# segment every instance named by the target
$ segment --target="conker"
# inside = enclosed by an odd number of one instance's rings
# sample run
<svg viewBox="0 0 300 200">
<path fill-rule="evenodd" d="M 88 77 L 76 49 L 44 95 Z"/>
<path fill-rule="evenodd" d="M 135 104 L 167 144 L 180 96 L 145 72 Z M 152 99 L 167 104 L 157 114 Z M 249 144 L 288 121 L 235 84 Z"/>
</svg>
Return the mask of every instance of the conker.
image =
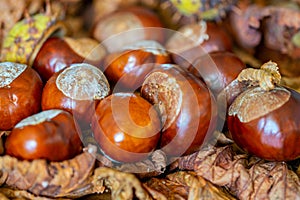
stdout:
<svg viewBox="0 0 300 200">
<path fill-rule="evenodd" d="M 0 123 L 0 130 L 10 130 L 16 124 L 23 119 L 31 115 L 40 111 L 41 99 L 43 84 L 41 79 L 37 72 L 31 68 L 24 64 L 21 64 L 9 62 L 2 62 L 0 65 L 0 114 L 1 118 Z"/>
<path fill-rule="evenodd" d="M 44 42 L 37 55 L 35 59 L 33 64 L 33 68 L 36 69 L 44 81 L 47 81 L 54 73 L 59 71 L 74 63 L 79 63 L 86 62 L 98 66 L 100 65 L 102 58 L 106 55 L 106 50 L 95 40 L 88 38 L 77 38 L 75 39 L 67 37 L 60 38 L 58 37 L 53 37 L 48 39 Z"/>
<path fill-rule="evenodd" d="M 75 63 L 64 69 L 54 74 L 47 82 L 43 90 L 42 97 L 42 101 L 41 105 L 43 110 L 54 109 L 62 109 L 70 112 L 83 124 L 89 124 L 96 105 L 99 101 L 109 94 L 110 88 L 107 80 L 103 73 L 99 69 L 92 65 L 84 63 Z"/>
<path fill-rule="evenodd" d="M 96 140 L 100 146 L 103 153 L 111 159 L 118 162 L 136 162 L 144 159 L 157 147 L 160 137 L 161 123 L 158 113 L 151 104 L 140 96 L 133 93 L 113 93 L 113 94 L 105 98 L 98 104 L 92 123 L 92 129 Z"/>
<path fill-rule="evenodd" d="M 184 68 L 188 68 L 193 61 L 198 57 L 207 53 L 218 51 L 232 51 L 232 44 L 231 39 L 227 33 L 220 27 L 214 23 L 210 22 L 200 21 L 201 22 L 188 24 L 183 26 L 167 40 L 166 44 L 166 48 L 171 54 L 174 62 Z"/>
<path fill-rule="evenodd" d="M 111 52 L 119 51 L 123 46 L 139 40 L 155 40 L 162 43 L 165 37 L 162 29 L 163 25 L 160 20 L 156 13 L 144 7 L 138 6 L 129 7 L 117 10 L 102 18 L 95 24 L 93 32 L 93 37 L 99 41 L 101 41 L 110 53 Z M 115 36 L 110 39 L 111 36 Z"/>
<path fill-rule="evenodd" d="M 169 53 L 162 44 L 154 40 L 141 40 L 139 41 L 138 41 L 128 45 L 122 47 L 122 50 L 142 50 L 146 52 L 148 52 L 154 55 L 155 57 L 155 63 L 160 64 L 170 63 L 171 61 L 171 57 L 170 59 Z"/>
<path fill-rule="evenodd" d="M 277 161 L 287 161 L 296 159 L 300 157 L 300 115 L 299 111 L 300 107 L 300 94 L 292 90 L 278 86 L 268 92 L 259 87 L 250 88 L 237 97 L 230 107 L 228 113 L 227 122 L 229 130 L 236 144 L 246 151 L 263 159 Z"/>
<path fill-rule="evenodd" d="M 212 52 L 208 54 L 200 56 L 201 57 L 196 58 L 190 67 L 187 69 L 196 76 L 203 79 L 208 86 L 214 94 L 218 95 L 221 91 L 225 89 L 230 83 L 236 79 L 241 71 L 246 68 L 245 63 L 238 57 L 234 53 L 226 51 L 218 51 L 216 52 Z"/>
<path fill-rule="evenodd" d="M 71 114 L 65 111 L 53 109 L 55 110 L 47 110 L 28 117 L 19 122 L 12 130 L 5 143 L 6 154 L 22 159 L 30 160 L 39 159 L 45 159 L 51 161 L 62 161 L 73 157 L 81 152 L 82 144 L 79 136 L 80 130 L 76 124 L 76 121 Z"/>
<path fill-rule="evenodd" d="M 164 64 L 156 67 L 147 75 L 145 80 L 142 85 L 141 92 L 142 96 L 153 104 L 157 105 L 161 114 L 161 119 L 163 124 L 162 135 L 160 146 L 167 155 L 174 156 L 178 156 L 190 154 L 200 149 L 202 144 L 206 142 L 205 138 L 209 138 L 215 127 L 216 117 L 216 107 L 214 98 L 205 84 L 201 80 L 181 69 L 179 66 L 170 64 Z"/>
<path fill-rule="evenodd" d="M 195 59 L 188 69 L 188 71 L 205 81 L 205 82 L 214 95 L 217 101 L 218 107 L 218 125 L 226 125 L 225 121 L 227 112 L 229 106 L 236 97 L 245 89 L 242 83 L 241 83 L 236 79 L 241 71 L 246 68 L 244 62 L 238 57 L 234 54 L 230 52 L 226 51 L 219 51 L 217 52 L 212 52 L 208 54 L 203 55 Z"/>
<path fill-rule="evenodd" d="M 149 41 L 140 41 L 131 45 L 123 47 L 122 51 L 109 54 L 106 56 L 103 63 L 104 69 L 103 69 L 105 74 L 110 81 L 115 84 L 117 83 L 119 88 L 130 89 L 136 89 L 140 87 L 145 76 L 148 73 L 152 70 L 155 64 L 166 63 L 170 62 L 169 56 L 163 46 L 156 42 L 148 40 Z"/>
</svg>

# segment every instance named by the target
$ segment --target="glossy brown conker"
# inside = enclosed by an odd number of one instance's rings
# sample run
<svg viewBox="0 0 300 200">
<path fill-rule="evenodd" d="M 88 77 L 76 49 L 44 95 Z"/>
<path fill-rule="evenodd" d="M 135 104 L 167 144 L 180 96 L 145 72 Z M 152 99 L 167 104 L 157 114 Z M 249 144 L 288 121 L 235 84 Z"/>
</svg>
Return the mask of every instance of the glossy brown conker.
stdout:
<svg viewBox="0 0 300 200">
<path fill-rule="evenodd" d="M 192 63 L 188 69 L 188 71 L 192 73 L 196 76 L 203 79 L 208 86 L 211 90 L 216 96 L 223 90 L 233 81 L 236 79 L 241 71 L 246 68 L 245 63 L 238 57 L 234 53 L 226 51 L 219 51 L 215 52 L 212 52 L 208 54 L 199 57 Z"/>
<path fill-rule="evenodd" d="M 31 115 L 40 111 L 41 104 L 41 100 L 43 85 L 42 81 L 40 77 L 36 71 L 24 64 L 21 64 L 9 62 L 2 62 L 0 65 L 0 114 L 1 118 L 0 123 L 0 130 L 10 130 L 16 124 L 23 119 Z"/>
<path fill-rule="evenodd" d="M 101 99 L 108 95 L 110 91 L 110 87 L 108 82 L 101 70 L 94 66 L 86 63 L 75 63 L 60 71 L 54 74 L 47 82 L 43 90 L 42 97 L 41 105 L 43 110 L 54 109 L 60 109 L 65 110 L 73 114 L 80 124 L 89 124 L 94 111 L 97 104 Z"/>
<path fill-rule="evenodd" d="M 98 105 L 92 121 L 92 128 L 95 138 L 99 145 L 103 153 L 111 159 L 118 162 L 136 162 L 147 158 L 152 151 L 157 147 L 160 137 L 161 125 L 160 118 L 157 111 L 154 108 L 149 102 L 140 96 L 133 93 L 113 93 L 113 94 L 103 99 Z"/>
<path fill-rule="evenodd" d="M 135 90 L 140 87 L 147 73 L 151 71 L 156 64 L 170 63 L 169 55 L 164 48 L 164 47 L 155 41 L 151 40 L 142 40 L 127 46 L 124 46 L 122 51 L 109 54 L 104 58 L 103 64 L 104 68 L 103 70 L 108 79 L 114 84 L 118 84 L 117 87 L 126 89 L 130 89 Z"/>
<path fill-rule="evenodd" d="M 171 54 L 171 56 L 174 62 L 184 68 L 188 68 L 193 61 L 200 56 L 216 51 L 232 51 L 232 43 L 231 39 L 227 33 L 219 26 L 212 22 L 199 21 L 201 22 L 189 24 L 183 26 L 167 40 L 166 44 L 166 48 Z"/>
<path fill-rule="evenodd" d="M 107 48 L 109 52 L 115 52 L 120 50 L 125 45 L 141 40 L 154 40 L 163 43 L 165 38 L 163 29 L 163 25 L 161 21 L 155 12 L 144 7 L 140 6 L 132 6 L 117 10 L 102 18 L 97 22 L 95 23 L 93 31 L 93 37 L 102 43 Z"/>
<path fill-rule="evenodd" d="M 55 110 L 47 110 L 28 117 L 19 122 L 12 130 L 5 142 L 5 146 L 6 154 L 22 159 L 28 160 L 41 159 L 45 159 L 49 161 L 62 161 L 71 158 L 80 153 L 82 149 L 82 145 L 79 134 L 81 133 L 75 120 L 71 114 L 65 111 L 53 109 Z"/>
<path fill-rule="evenodd" d="M 153 69 L 146 77 L 141 88 L 141 95 L 153 104 L 157 105 L 161 114 L 161 119 L 163 123 L 162 136 L 160 144 L 161 149 L 169 156 L 176 156 L 187 155 L 199 150 L 204 143 L 207 142 L 215 128 L 216 118 L 216 110 L 215 99 L 211 94 L 206 85 L 199 79 L 176 65 L 168 64 L 162 64 Z"/>
<path fill-rule="evenodd" d="M 40 75 L 45 82 L 55 73 L 71 65 L 69 64 L 86 62 L 92 64 L 99 67 L 103 57 L 105 56 L 106 52 L 105 48 L 96 41 L 90 38 L 78 38 L 74 39 L 69 37 L 62 37 L 64 38 L 57 37 L 53 37 L 48 39 L 44 42 L 37 55 L 33 63 L 33 67 Z"/>
</svg>

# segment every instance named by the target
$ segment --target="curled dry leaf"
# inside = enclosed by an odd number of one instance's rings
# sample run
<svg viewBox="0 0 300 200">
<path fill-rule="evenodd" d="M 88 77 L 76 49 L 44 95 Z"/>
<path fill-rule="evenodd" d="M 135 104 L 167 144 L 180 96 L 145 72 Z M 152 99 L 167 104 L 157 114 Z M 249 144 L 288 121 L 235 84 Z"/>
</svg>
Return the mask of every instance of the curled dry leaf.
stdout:
<svg viewBox="0 0 300 200">
<path fill-rule="evenodd" d="M 238 154 L 233 150 L 233 146 L 228 145 L 224 147 L 213 147 L 205 149 L 189 156 L 181 158 L 179 162 L 179 169 L 185 169 L 194 170 L 197 175 L 201 176 L 215 184 L 221 186 L 228 188 L 230 192 L 240 199 L 300 199 L 300 181 L 296 173 L 288 169 L 287 164 L 282 162 L 267 162 L 257 158 L 244 154 Z"/>
<path fill-rule="evenodd" d="M 270 6 L 265 8 L 264 7 L 264 12 L 269 14 L 268 18 L 265 20 L 264 37 L 264 45 L 270 49 L 277 50 L 284 54 L 287 54 L 293 57 L 299 58 L 300 56 L 297 52 L 293 51 L 297 48 L 299 48 L 299 40 L 296 34 L 300 32 L 300 11 L 296 9 L 292 9 L 285 7 L 280 7 Z"/>
<path fill-rule="evenodd" d="M 172 174 L 167 175 L 167 177 L 163 179 L 153 178 L 144 184 L 147 189 L 152 196 L 156 199 L 187 199 L 191 200 L 196 199 L 208 200 L 213 199 L 217 200 L 219 199 L 225 200 L 236 199 L 230 195 L 230 194 L 220 187 L 217 187 L 208 181 L 201 177 L 196 175 L 194 172 L 189 172 L 179 171 L 181 172 L 176 172 Z"/>
<path fill-rule="evenodd" d="M 160 150 L 156 150 L 151 154 L 149 159 L 135 163 L 130 163 L 122 164 L 121 166 L 117 166 L 116 169 L 117 169 L 124 172 L 134 173 L 135 174 L 140 178 L 152 177 L 157 176 L 161 174 L 165 171 L 167 164 L 167 158 L 164 152 Z"/>
<path fill-rule="evenodd" d="M 3 200 L 38 200 L 51 200 L 54 198 L 41 197 L 34 195 L 24 190 L 16 190 L 8 188 L 3 187 L 1 188 L 0 189 L 0 199 Z M 67 200 L 64 198 L 58 198 L 55 200 Z"/>
<path fill-rule="evenodd" d="M 76 196 L 81 195 L 73 192 L 76 188 L 77 192 L 81 188 L 85 188 L 88 183 L 88 178 L 91 174 L 94 168 L 96 147 L 90 146 L 85 148 L 83 153 L 77 156 L 72 159 L 61 162 L 53 162 L 47 163 L 46 160 L 21 161 L 9 156 L 4 156 L 0 157 L 0 183 L 15 188 L 28 191 L 39 196 L 57 197 L 68 196 Z"/>
<path fill-rule="evenodd" d="M 239 45 L 246 49 L 253 52 L 253 48 L 257 46 L 260 42 L 262 38 L 262 34 L 259 30 L 260 26 L 261 26 L 260 21 L 264 16 L 265 15 L 262 11 L 262 8 L 254 4 L 255 5 L 249 5 L 249 1 L 239 1 L 239 2 L 236 8 L 231 10 L 228 17 L 231 29 L 233 29 L 231 31 L 235 39 Z"/>
<path fill-rule="evenodd" d="M 101 185 L 103 184 L 111 190 L 111 195 L 112 199 L 126 200 L 131 199 L 140 199 L 145 200 L 152 199 L 152 198 L 149 193 L 145 190 L 138 178 L 134 175 L 129 173 L 121 172 L 117 170 L 110 168 L 100 167 L 96 169 L 95 169 L 93 177 L 93 182 L 92 182 L 94 186 Z"/>
<path fill-rule="evenodd" d="M 3 39 L 8 32 L 14 25 L 14 24 L 22 18 L 24 11 L 26 7 L 26 4 L 24 0 L 18 1 L 18 3 L 17 3 L 13 1 L 6 1 L 2 0 L 1 2 L 0 0 L 0 13 L 1 11 L 0 20 L 2 35 Z M 2 37 L 1 40 L 2 42 Z"/>
<path fill-rule="evenodd" d="M 299 58 L 300 56 L 298 49 L 300 42 L 300 22 L 300 13 L 299 9 L 288 6 L 272 6 L 274 5 L 263 6 L 256 4 L 249 4 L 249 1 L 241 1 L 237 7 L 231 11 L 229 18 L 233 34 L 238 44 L 247 49 L 252 50 L 262 42 L 267 48 L 278 51 L 284 54 L 288 54 L 289 56 Z"/>
<path fill-rule="evenodd" d="M 263 64 L 260 68 L 261 69 L 255 69 L 249 68 L 242 70 L 242 71 L 238 76 L 237 80 L 241 82 L 244 81 L 249 81 L 250 85 L 254 85 L 258 84 L 260 87 L 266 91 L 268 91 L 275 88 L 275 84 L 279 84 L 281 80 L 281 76 L 279 72 L 279 68 L 278 68 L 276 63 L 270 61 L 268 62 Z"/>
</svg>

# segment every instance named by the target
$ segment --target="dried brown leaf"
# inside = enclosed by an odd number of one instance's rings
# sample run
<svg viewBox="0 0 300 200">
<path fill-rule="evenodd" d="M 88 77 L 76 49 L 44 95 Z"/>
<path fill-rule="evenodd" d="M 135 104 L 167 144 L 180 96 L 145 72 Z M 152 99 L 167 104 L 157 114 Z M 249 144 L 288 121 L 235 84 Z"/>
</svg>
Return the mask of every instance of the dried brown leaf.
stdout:
<svg viewBox="0 0 300 200">
<path fill-rule="evenodd" d="M 300 199 L 300 181 L 298 176 L 293 171 L 289 170 L 286 163 L 278 162 L 269 162 L 243 154 L 238 155 L 234 150 L 232 146 L 229 145 L 224 147 L 214 147 L 208 148 L 186 157 L 181 158 L 179 162 L 179 168 L 184 169 L 188 162 L 189 170 L 191 167 L 191 162 L 193 162 L 193 170 L 200 176 L 202 176 L 206 179 L 217 185 L 226 187 L 227 188 L 240 199 Z"/>
<path fill-rule="evenodd" d="M 293 58 L 299 58 L 300 55 L 297 44 L 299 42 L 296 37 L 300 30 L 300 13 L 299 9 L 293 7 L 280 5 L 276 6 L 276 5 L 263 6 L 255 4 L 240 3 L 239 8 L 233 9 L 229 17 L 230 22 L 233 35 L 238 44 L 244 48 L 252 50 L 262 42 L 266 47 L 270 49 L 275 50 L 284 54 L 287 54 Z"/>
<path fill-rule="evenodd" d="M 271 61 L 264 63 L 260 68 L 260 69 L 247 68 L 243 70 L 242 71 L 238 76 L 237 78 L 239 82 L 246 81 L 250 81 L 251 87 L 252 85 L 256 85 L 258 84 L 263 90 L 268 91 L 272 89 L 274 89 L 275 85 L 276 84 L 280 83 L 281 79 L 281 76 L 279 72 L 279 67 L 278 69 L 277 63 Z"/>
<path fill-rule="evenodd" d="M 9 156 L 4 156 L 0 157 L 0 180 L 2 184 L 4 183 L 9 186 L 17 188 L 21 190 L 26 190 L 34 194 L 39 196 L 58 197 L 67 196 L 71 194 L 74 195 L 72 191 L 79 188 L 84 187 L 88 180 L 88 178 L 91 174 L 95 163 L 95 155 L 96 150 L 94 146 L 90 146 L 84 149 L 86 150 L 81 154 L 72 159 L 61 162 L 52 162 L 48 163 L 44 160 L 22 161 Z"/>
<path fill-rule="evenodd" d="M 20 20 L 23 15 L 24 11 L 26 7 L 26 4 L 24 0 L 18 1 L 18 3 L 17 3 L 14 1 L 9 1 L 1 0 L 0 3 L 0 14 L 1 12 L 0 19 L 0 24 L 4 25 L 3 26 L 3 36 L 4 38 L 7 33 L 13 26 L 16 22 Z"/>
<path fill-rule="evenodd" d="M 117 170 L 110 168 L 102 167 L 98 167 L 100 168 L 95 169 L 93 177 L 93 182 L 92 182 L 94 186 L 101 185 L 103 184 L 111 190 L 111 193 L 112 199 L 126 200 L 135 198 L 145 200 L 152 199 L 152 198 L 142 185 L 138 178 L 134 175 L 130 173 L 121 172 Z"/>
<path fill-rule="evenodd" d="M 229 20 L 231 31 L 237 43 L 242 47 L 248 50 L 251 50 L 259 44 L 262 38 L 262 34 L 259 29 L 261 25 L 261 19 L 264 18 L 265 13 L 262 12 L 262 8 L 260 6 L 254 5 L 249 5 L 243 1 L 241 1 L 237 7 L 231 11 L 228 18 Z"/>
<path fill-rule="evenodd" d="M 121 166 L 117 166 L 116 169 L 120 170 L 120 171 L 132 173 L 136 174 L 139 178 L 152 177 L 157 176 L 161 174 L 165 171 L 167 164 L 167 158 L 164 152 L 160 150 L 157 150 L 152 153 L 149 159 L 135 163 L 130 163 L 122 164 Z"/>
<path fill-rule="evenodd" d="M 224 189 L 215 186 L 201 177 L 196 175 L 194 172 L 189 172 L 179 171 L 181 172 L 176 172 L 172 174 L 167 175 L 167 177 L 163 179 L 153 178 L 146 182 L 145 185 L 152 196 L 157 199 L 204 199 L 209 199 L 207 200 L 214 199 L 220 199 L 224 200 L 235 199 L 228 193 L 224 191 Z"/>
<path fill-rule="evenodd" d="M 292 37 L 299 31 L 300 27 L 300 11 L 298 10 L 282 7 L 269 6 L 265 8 L 264 7 L 265 13 L 268 9 L 270 14 L 266 20 L 265 18 L 265 26 L 263 30 L 264 38 L 264 45 L 268 48 L 282 52 L 280 53 L 288 54 L 293 57 L 293 56 L 300 57 L 293 51 L 297 48 L 293 43 Z"/>
<path fill-rule="evenodd" d="M 24 190 L 16 190 L 8 188 L 3 187 L 1 188 L 0 189 L 0 199 L 3 200 L 38 200 L 51 200 L 54 198 L 40 197 L 39 197 L 28 192 Z M 68 199 L 62 198 L 57 198 L 54 200 L 66 200 Z"/>
</svg>

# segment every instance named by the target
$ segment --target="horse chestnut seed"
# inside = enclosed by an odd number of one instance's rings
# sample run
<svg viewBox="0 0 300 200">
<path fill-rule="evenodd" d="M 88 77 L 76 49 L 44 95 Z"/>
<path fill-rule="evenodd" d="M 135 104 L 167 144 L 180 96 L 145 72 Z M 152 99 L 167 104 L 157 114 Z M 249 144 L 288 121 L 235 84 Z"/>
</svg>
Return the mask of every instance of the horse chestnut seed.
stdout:
<svg viewBox="0 0 300 200">
<path fill-rule="evenodd" d="M 223 90 L 233 81 L 236 79 L 241 71 L 246 68 L 245 63 L 238 57 L 234 54 L 230 52 L 226 51 L 219 51 L 215 52 L 212 52 L 196 58 L 192 65 L 187 69 L 196 76 L 200 78 L 205 79 L 204 80 L 208 86 L 216 96 Z"/>
<path fill-rule="evenodd" d="M 163 43 L 164 39 L 163 25 L 158 16 L 155 12 L 144 7 L 138 6 L 133 6 L 121 9 L 120 9 L 102 18 L 94 24 L 93 37 L 98 40 L 102 42 L 109 52 L 115 52 L 120 50 L 123 46 L 139 40 L 155 40 L 159 42 Z M 114 37 L 111 36 L 118 36 Z"/>
<path fill-rule="evenodd" d="M 159 64 L 170 63 L 171 61 L 169 54 L 163 45 L 162 45 L 158 42 L 154 40 L 141 40 L 125 46 L 123 46 L 122 50 L 142 50 L 146 52 L 148 52 L 154 55 L 155 57 L 155 63 Z"/>
<path fill-rule="evenodd" d="M 104 64 L 104 70 L 105 74 L 109 80 L 113 83 L 118 83 L 118 86 L 125 89 L 136 89 L 140 87 L 147 73 L 149 73 L 153 68 L 155 64 L 169 63 L 170 61 L 169 55 L 166 50 L 162 45 L 157 42 L 153 40 L 141 40 L 130 45 L 122 47 L 122 51 L 109 54 L 106 56 L 103 62 Z"/>
<path fill-rule="evenodd" d="M 44 81 L 47 81 L 54 73 L 59 71 L 67 67 L 71 64 L 75 63 L 79 63 L 86 62 L 98 66 L 106 53 L 106 50 L 95 40 L 88 38 L 77 38 L 75 39 L 67 37 L 61 38 L 55 37 L 47 39 L 39 51 L 35 59 L 33 64 L 33 68 L 38 72 Z"/>
<path fill-rule="evenodd" d="M 169 38 L 166 44 L 166 49 L 171 52 L 171 56 L 175 63 L 181 66 L 181 67 L 188 68 L 193 61 L 198 57 L 207 53 L 218 51 L 232 51 L 232 42 L 228 34 L 220 27 L 214 23 L 210 22 L 200 21 L 201 22 L 188 24 L 182 27 L 174 34 Z"/>
<path fill-rule="evenodd" d="M 252 87 L 245 91 L 237 97 L 229 108 L 227 120 L 228 128 L 234 141 L 243 149 L 250 153 L 266 160 L 281 161 L 287 161 L 296 159 L 300 157 L 300 112 L 300 94 L 290 89 L 278 86 L 268 92 L 259 87 Z"/>
<path fill-rule="evenodd" d="M 150 103 L 140 96 L 133 93 L 113 93 L 113 94 L 103 99 L 98 105 L 92 121 L 92 128 L 96 140 L 100 146 L 103 153 L 111 159 L 118 162 L 136 162 L 144 159 L 157 147 L 160 137 L 161 124 L 159 114 Z"/>
<path fill-rule="evenodd" d="M 35 113 L 39 112 L 40 108 L 40 104 L 43 86 L 42 81 L 38 73 L 31 68 L 27 66 L 27 65 L 9 62 L 2 62 L 0 65 L 0 114 L 1 118 L 0 123 L 0 130 L 10 130 L 16 124 L 23 119 Z"/>
<path fill-rule="evenodd" d="M 97 103 L 103 98 L 109 94 L 110 88 L 107 80 L 101 70 L 92 65 L 85 63 L 75 63 L 64 69 L 54 74 L 47 82 L 43 90 L 42 96 L 42 100 L 41 104 L 43 110 L 54 109 L 62 109 L 72 113 L 81 125 L 89 124 Z"/>
<path fill-rule="evenodd" d="M 188 155 L 200 149 L 201 147 L 206 141 L 205 139 L 210 137 L 215 128 L 216 118 L 216 108 L 215 99 L 211 94 L 208 88 L 201 80 L 181 69 L 179 66 L 170 64 L 162 64 L 164 65 L 159 65 L 150 72 L 143 83 L 141 89 L 141 95 L 153 104 L 157 104 L 161 114 L 161 120 L 163 124 L 162 135 L 160 146 L 167 155 L 174 156 Z"/>
<path fill-rule="evenodd" d="M 46 159 L 50 161 L 62 161 L 73 157 L 81 152 L 82 144 L 79 135 L 81 130 L 77 127 L 76 122 L 71 114 L 65 111 L 56 109 L 54 110 L 47 110 L 28 117 L 19 122 L 12 130 L 12 131 L 5 141 L 6 154 L 22 159 L 30 160 L 37 159 Z"/>
<path fill-rule="evenodd" d="M 109 54 L 104 60 L 105 71 L 104 72 L 110 82 L 114 84 L 120 84 L 119 86 L 126 88 L 130 88 L 135 89 L 140 86 L 144 76 L 151 70 L 154 63 L 154 56 L 150 52 L 146 52 L 142 50 L 130 50 L 125 52 L 115 53 Z"/>
</svg>

